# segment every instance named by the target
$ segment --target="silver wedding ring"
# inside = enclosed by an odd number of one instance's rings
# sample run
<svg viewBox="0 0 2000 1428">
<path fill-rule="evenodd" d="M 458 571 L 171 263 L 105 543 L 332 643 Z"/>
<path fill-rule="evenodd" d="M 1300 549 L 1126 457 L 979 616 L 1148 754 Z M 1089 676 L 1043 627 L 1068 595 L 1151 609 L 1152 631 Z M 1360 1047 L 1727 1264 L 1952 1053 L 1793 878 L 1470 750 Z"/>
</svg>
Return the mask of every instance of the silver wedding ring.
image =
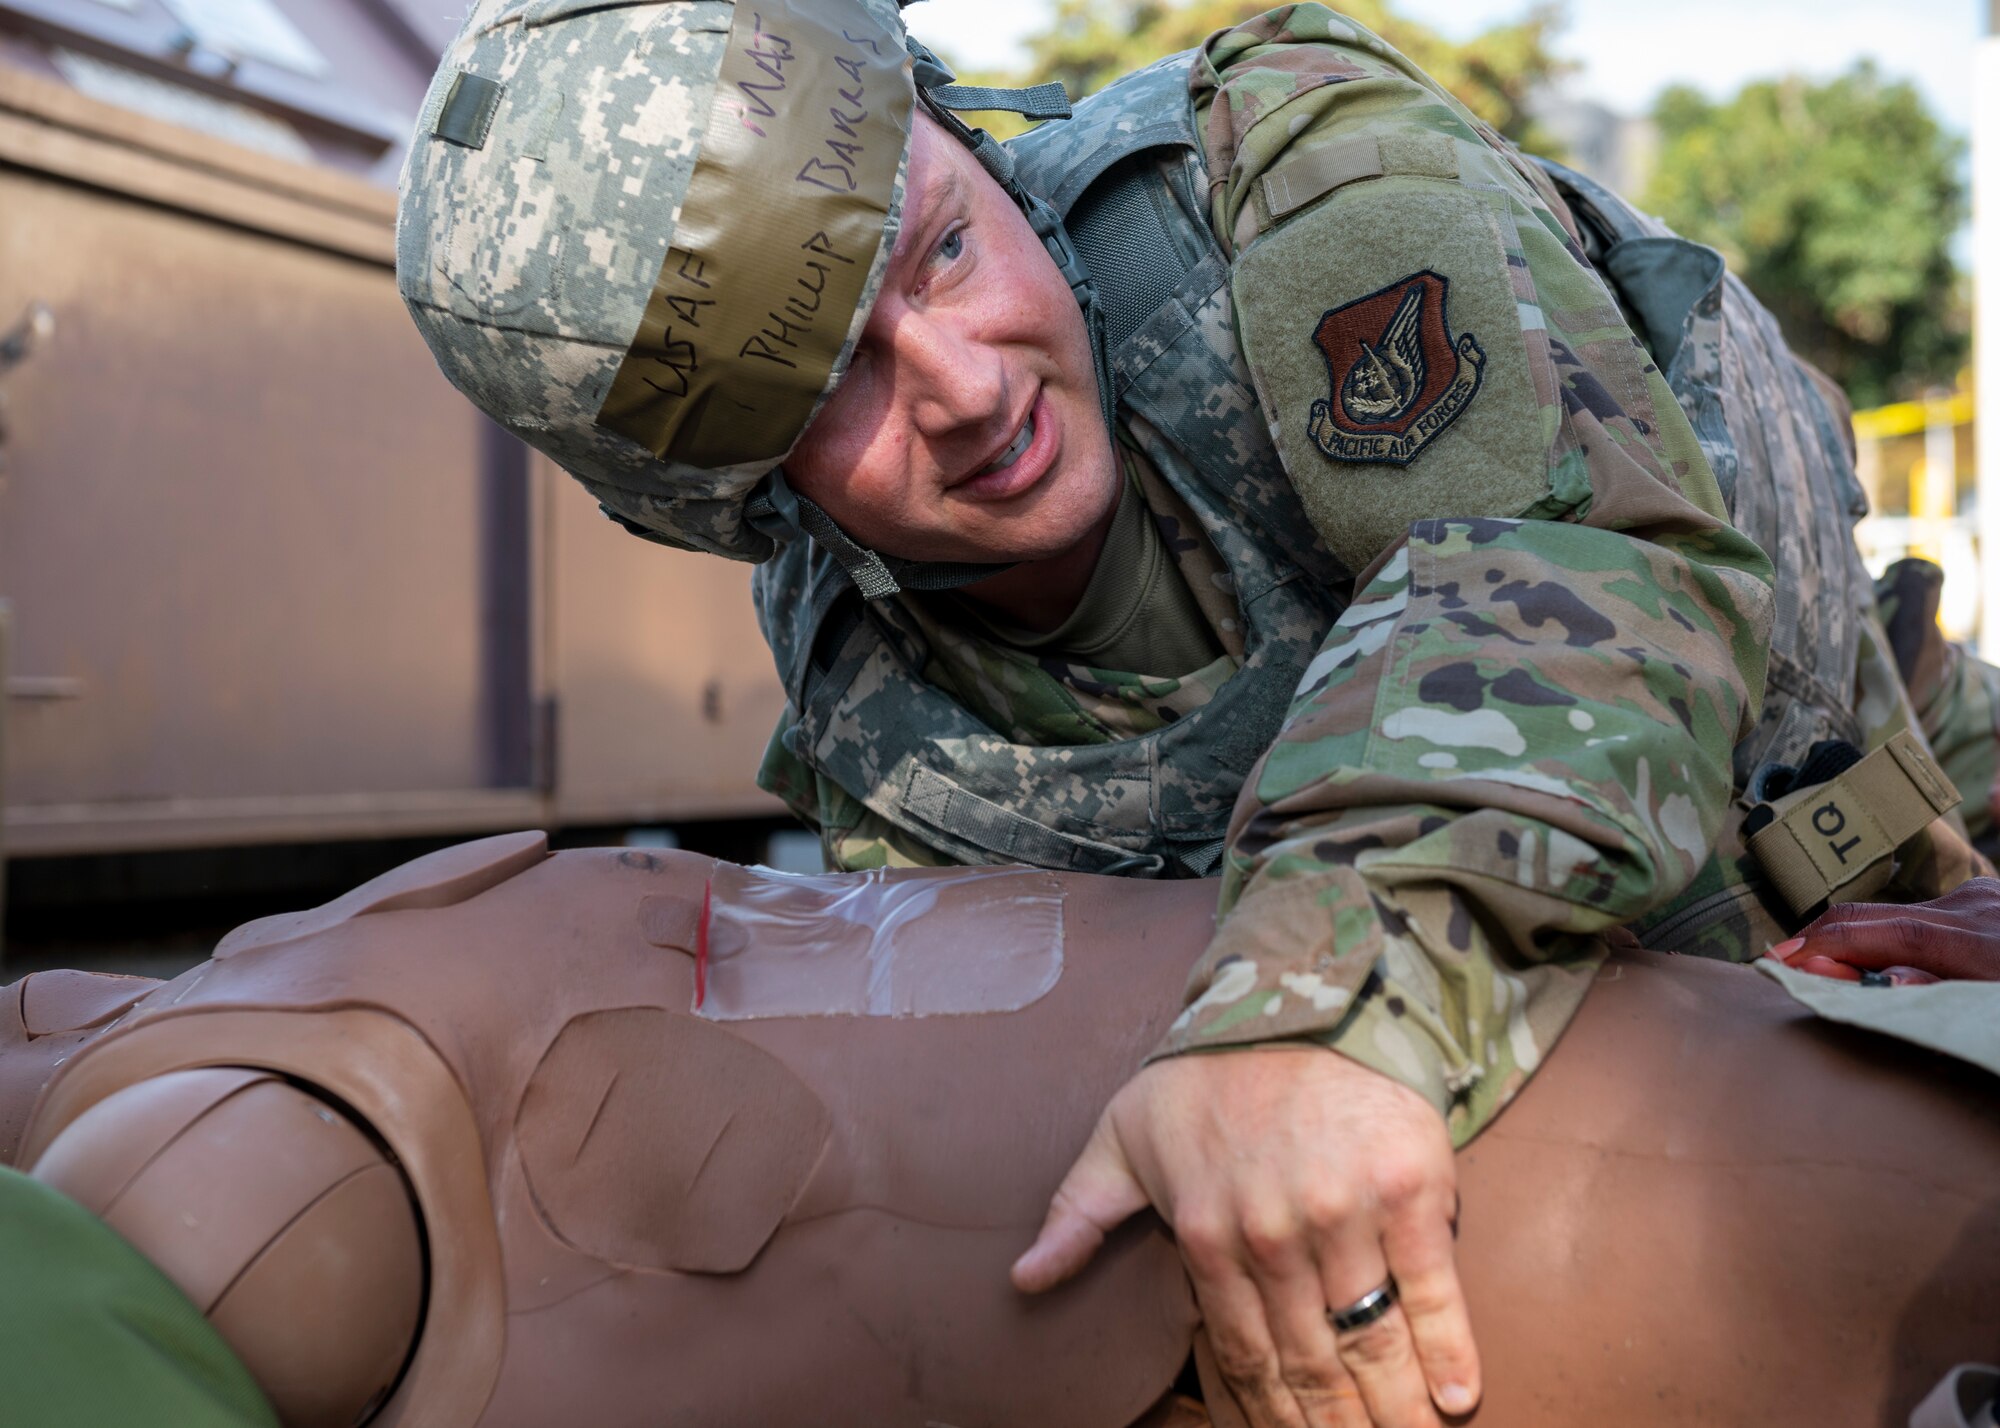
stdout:
<svg viewBox="0 0 2000 1428">
<path fill-rule="evenodd" d="M 1398 1292 L 1396 1283 L 1392 1275 L 1380 1285 L 1347 1307 L 1327 1310 L 1327 1316 L 1336 1332 L 1345 1333 L 1373 1323 L 1388 1313 L 1397 1304 Z"/>
</svg>

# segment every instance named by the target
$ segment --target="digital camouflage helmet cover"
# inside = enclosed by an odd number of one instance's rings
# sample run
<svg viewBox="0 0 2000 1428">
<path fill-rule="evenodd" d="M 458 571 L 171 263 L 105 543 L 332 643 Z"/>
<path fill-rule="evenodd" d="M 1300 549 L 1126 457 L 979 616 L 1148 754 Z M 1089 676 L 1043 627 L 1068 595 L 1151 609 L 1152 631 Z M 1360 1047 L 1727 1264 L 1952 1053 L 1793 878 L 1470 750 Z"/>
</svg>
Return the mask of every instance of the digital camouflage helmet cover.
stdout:
<svg viewBox="0 0 2000 1428">
<path fill-rule="evenodd" d="M 1092 317 L 1091 289 L 1053 212 L 1018 188 L 1007 151 L 952 110 L 1007 108 L 1041 119 L 1068 114 L 1059 85 L 1016 93 L 964 87 L 906 32 L 892 0 L 717 0 L 607 5 L 601 0 L 478 0 L 430 86 L 403 176 L 397 254 L 399 289 L 445 375 L 488 415 L 575 475 L 621 525 L 664 543 L 757 561 L 800 532 L 826 546 L 866 596 L 893 593 L 897 583 L 956 584 L 986 568 L 888 567 L 785 485 L 779 464 L 845 369 L 882 283 L 898 227 L 916 101 L 972 150 L 1027 214 Z"/>
</svg>

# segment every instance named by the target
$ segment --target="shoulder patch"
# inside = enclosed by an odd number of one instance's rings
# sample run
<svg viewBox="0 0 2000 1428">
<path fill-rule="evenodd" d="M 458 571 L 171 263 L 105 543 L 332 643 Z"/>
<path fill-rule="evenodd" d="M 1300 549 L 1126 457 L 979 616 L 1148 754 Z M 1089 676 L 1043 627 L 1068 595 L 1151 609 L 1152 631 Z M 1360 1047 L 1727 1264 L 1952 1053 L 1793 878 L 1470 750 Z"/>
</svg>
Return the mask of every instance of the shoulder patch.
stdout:
<svg viewBox="0 0 2000 1428">
<path fill-rule="evenodd" d="M 1274 225 L 1236 258 L 1229 279 L 1239 338 L 1279 455 L 1312 525 L 1348 570 L 1364 570 L 1417 520 L 1441 517 L 1518 517 L 1541 506 L 1552 494 L 1550 449 L 1562 419 L 1540 315 L 1508 194 L 1432 178 L 1387 175 L 1344 187 Z"/>
<path fill-rule="evenodd" d="M 1427 268 L 1323 314 L 1312 335 L 1330 374 L 1331 394 L 1312 403 L 1307 431 L 1315 444 L 1329 459 L 1405 466 L 1464 411 L 1479 388 L 1486 355 L 1473 333 L 1451 334 L 1448 315 L 1449 279 Z"/>
</svg>

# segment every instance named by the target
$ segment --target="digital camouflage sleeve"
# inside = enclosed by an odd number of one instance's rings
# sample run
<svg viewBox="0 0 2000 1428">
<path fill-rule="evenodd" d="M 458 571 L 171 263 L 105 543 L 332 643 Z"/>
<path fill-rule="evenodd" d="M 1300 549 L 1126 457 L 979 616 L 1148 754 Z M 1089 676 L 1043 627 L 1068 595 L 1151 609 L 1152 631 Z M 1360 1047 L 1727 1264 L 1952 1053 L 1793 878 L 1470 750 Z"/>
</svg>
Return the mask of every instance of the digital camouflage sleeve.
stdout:
<svg viewBox="0 0 2000 1428">
<path fill-rule="evenodd" d="M 1975 850 L 1989 860 L 2000 854 L 2000 670 L 1943 637 L 1938 618 L 1945 572 L 1927 560 L 1908 558 L 1892 564 L 1877 583 L 1878 606 L 1884 626 L 1884 636 L 1924 734 L 1938 760 L 1966 800 L 1956 811 Z M 1916 897 L 1935 896 L 1952 885 L 1949 877 L 1939 879 L 1937 888 L 1918 888 Z M 1971 876 L 1990 871 L 1984 867 L 1973 867 Z"/>
<path fill-rule="evenodd" d="M 1759 548 L 1728 525 L 1715 479 L 1666 382 L 1575 243 L 1537 171 L 1393 51 L 1320 5 L 1280 8 L 1212 39 L 1192 77 L 1208 150 L 1216 231 L 1231 247 L 1239 334 L 1286 466 L 1323 538 L 1362 578 L 1295 697 L 1280 737 L 1246 785 L 1232 820 L 1218 933 L 1160 1055 L 1308 1035 L 1427 1094 L 1461 1143 L 1487 1122 L 1532 1072 L 1579 1004 L 1612 931 L 1671 900 L 1709 860 L 1732 789 L 1731 751 L 1760 708 L 1771 607 L 1770 566 Z"/>
</svg>

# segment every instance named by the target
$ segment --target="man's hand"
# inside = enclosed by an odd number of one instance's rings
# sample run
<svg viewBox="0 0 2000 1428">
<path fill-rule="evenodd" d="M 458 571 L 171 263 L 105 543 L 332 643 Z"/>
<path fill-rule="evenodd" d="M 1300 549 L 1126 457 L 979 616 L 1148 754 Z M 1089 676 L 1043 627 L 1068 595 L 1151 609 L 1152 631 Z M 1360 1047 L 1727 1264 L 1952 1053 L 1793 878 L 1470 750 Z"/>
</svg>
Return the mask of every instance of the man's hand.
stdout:
<svg viewBox="0 0 2000 1428">
<path fill-rule="evenodd" d="M 1906 905 L 1855 903 L 1834 907 L 1813 923 L 1802 936 L 1774 946 L 1768 954 L 1797 969 L 1843 980 L 1858 980 L 1863 972 L 1878 972 L 1897 984 L 1915 984 L 1940 980 L 2000 980 L 2000 880 L 1979 877 L 1930 902 Z"/>
<path fill-rule="evenodd" d="M 1082 1269 L 1114 1226 L 1151 1202 L 1172 1227 L 1191 1276 L 1219 1369 L 1256 1428 L 1437 1428 L 1437 1406 L 1454 1415 L 1469 1412 L 1479 1397 L 1479 1366 L 1454 1262 L 1455 1167 L 1445 1126 L 1433 1107 L 1408 1088 L 1324 1048 L 1296 1044 L 1175 1057 L 1146 1067 L 1116 1095 L 1058 1191 L 1037 1241 L 1012 1268 L 1015 1284 L 1027 1293 L 1046 1290 Z M 1400 1305 L 1369 1325 L 1337 1335 L 1327 1315 L 1362 1298 L 1394 1274 Z"/>
</svg>

